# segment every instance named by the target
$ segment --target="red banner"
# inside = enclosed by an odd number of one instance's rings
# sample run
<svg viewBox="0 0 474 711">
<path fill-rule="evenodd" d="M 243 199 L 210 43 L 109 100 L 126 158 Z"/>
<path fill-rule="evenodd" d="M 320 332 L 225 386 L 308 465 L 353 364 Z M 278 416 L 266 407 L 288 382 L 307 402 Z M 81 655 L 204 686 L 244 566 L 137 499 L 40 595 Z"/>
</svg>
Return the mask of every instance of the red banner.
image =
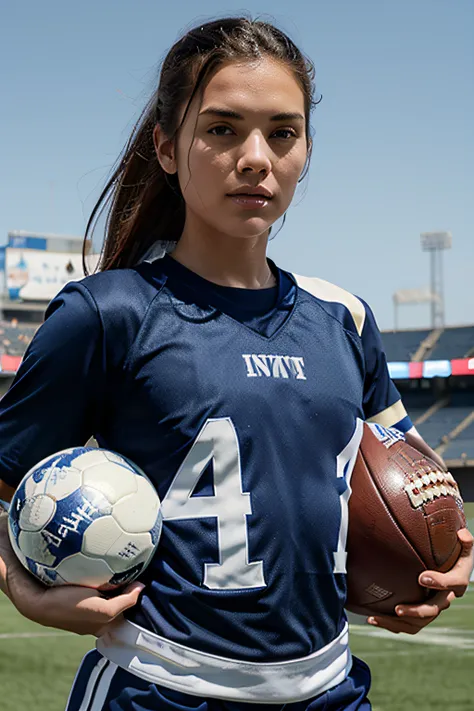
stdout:
<svg viewBox="0 0 474 711">
<path fill-rule="evenodd" d="M 423 362 L 410 362 L 409 365 L 409 377 L 412 378 L 422 378 L 423 372 Z"/>
<path fill-rule="evenodd" d="M 21 356 L 14 356 L 3 354 L 1 357 L 1 368 L 2 372 L 8 372 L 15 373 L 18 369 L 21 362 L 22 358 Z"/>
<path fill-rule="evenodd" d="M 467 359 L 456 359 L 451 361 L 452 371 L 452 375 L 474 375 L 474 358 L 469 358 Z"/>
</svg>

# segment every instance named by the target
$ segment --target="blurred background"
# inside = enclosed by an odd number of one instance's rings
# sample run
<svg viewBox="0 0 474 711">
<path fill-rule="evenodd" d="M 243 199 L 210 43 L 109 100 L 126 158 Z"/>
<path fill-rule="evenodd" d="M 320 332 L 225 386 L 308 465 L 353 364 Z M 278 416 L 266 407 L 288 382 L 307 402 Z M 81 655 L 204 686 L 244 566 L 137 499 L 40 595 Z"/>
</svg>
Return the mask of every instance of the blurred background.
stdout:
<svg viewBox="0 0 474 711">
<path fill-rule="evenodd" d="M 461 487 L 474 529 L 474 110 L 474 0 L 325 0 L 320 2 L 249 0 L 247 6 L 230 0 L 170 3 L 147 0 L 84 0 L 79 5 L 53 0 L 3 2 L 0 35 L 1 89 L 0 144 L 0 396 L 7 390 L 50 300 L 68 280 L 82 278 L 82 239 L 87 218 L 159 75 L 160 62 L 170 45 L 190 26 L 223 15 L 244 13 L 270 20 L 286 31 L 315 63 L 317 92 L 323 96 L 312 117 L 314 148 L 309 176 L 300 187 L 283 228 L 271 240 L 270 255 L 284 269 L 328 279 L 369 301 L 380 324 L 390 372 L 420 433 L 445 459 Z M 372 666 L 374 681 L 372 696 L 375 711 L 435 709 L 462 711 L 473 708 L 474 596 L 471 591 L 435 624 L 413 639 L 353 624 L 352 649 Z M 34 706 L 45 711 L 62 710 L 81 654 L 93 641 L 39 628 L 19 617 L 2 597 L 0 601 L 0 678 L 4 711 Z"/>
</svg>

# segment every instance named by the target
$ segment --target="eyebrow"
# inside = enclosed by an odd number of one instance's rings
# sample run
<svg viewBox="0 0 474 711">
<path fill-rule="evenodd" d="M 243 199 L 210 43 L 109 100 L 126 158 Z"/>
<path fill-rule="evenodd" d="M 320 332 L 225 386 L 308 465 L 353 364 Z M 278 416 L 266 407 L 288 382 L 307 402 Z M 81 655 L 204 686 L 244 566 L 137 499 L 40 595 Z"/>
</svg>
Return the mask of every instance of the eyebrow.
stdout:
<svg viewBox="0 0 474 711">
<path fill-rule="evenodd" d="M 224 118 L 229 118 L 237 120 L 244 120 L 244 116 L 235 111 L 228 109 L 224 109 L 216 107 L 209 107 L 201 112 L 200 115 L 212 115 Z M 281 112 L 270 117 L 270 121 L 301 120 L 305 120 L 303 115 L 298 112 Z"/>
</svg>

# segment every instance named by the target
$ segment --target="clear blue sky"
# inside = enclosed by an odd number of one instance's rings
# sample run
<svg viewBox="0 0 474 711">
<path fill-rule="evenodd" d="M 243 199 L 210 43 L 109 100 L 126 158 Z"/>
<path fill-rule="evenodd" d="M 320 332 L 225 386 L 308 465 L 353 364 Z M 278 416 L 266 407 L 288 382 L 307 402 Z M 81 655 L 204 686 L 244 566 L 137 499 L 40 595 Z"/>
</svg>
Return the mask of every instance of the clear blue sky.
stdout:
<svg viewBox="0 0 474 711">
<path fill-rule="evenodd" d="M 251 0 L 245 5 L 229 0 L 172 3 L 147 0 L 83 0 L 79 3 L 50 0 L 8 0 L 2 4 L 0 36 L 1 95 L 0 132 L 0 243 L 11 229 L 82 234 L 88 213 L 158 75 L 159 60 L 184 28 L 200 20 L 241 11 L 271 16 L 315 60 L 318 90 L 325 97 L 313 116 L 315 144 L 309 180 L 289 213 L 287 223 L 270 247 L 270 254 L 281 266 L 305 274 L 322 276 L 364 297 L 373 306 L 381 328 L 392 328 L 392 294 L 396 289 L 423 286 L 428 283 L 428 257 L 419 250 L 419 232 L 445 229 L 453 232 L 453 250 L 445 255 L 447 324 L 474 323 L 474 1 L 470 0 Z M 400 313 L 400 326 L 428 325 L 428 306 L 406 307 Z"/>
</svg>

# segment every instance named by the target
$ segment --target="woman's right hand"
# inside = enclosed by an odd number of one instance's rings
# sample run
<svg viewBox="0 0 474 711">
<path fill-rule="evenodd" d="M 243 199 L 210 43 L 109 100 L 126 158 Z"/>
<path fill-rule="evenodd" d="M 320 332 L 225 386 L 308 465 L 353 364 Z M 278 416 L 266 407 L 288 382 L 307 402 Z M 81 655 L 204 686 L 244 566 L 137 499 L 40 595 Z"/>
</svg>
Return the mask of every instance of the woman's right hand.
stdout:
<svg viewBox="0 0 474 711">
<path fill-rule="evenodd" d="M 72 632 L 83 635 L 89 634 L 100 636 L 104 627 L 115 619 L 127 609 L 135 605 L 144 586 L 137 582 L 132 583 L 120 593 L 109 599 L 93 589 L 77 586 L 45 587 L 23 568 L 11 547 L 8 534 L 8 517 L 4 513 L 0 518 L 0 587 L 11 600 L 14 605 L 23 616 L 42 625 Z"/>
</svg>

